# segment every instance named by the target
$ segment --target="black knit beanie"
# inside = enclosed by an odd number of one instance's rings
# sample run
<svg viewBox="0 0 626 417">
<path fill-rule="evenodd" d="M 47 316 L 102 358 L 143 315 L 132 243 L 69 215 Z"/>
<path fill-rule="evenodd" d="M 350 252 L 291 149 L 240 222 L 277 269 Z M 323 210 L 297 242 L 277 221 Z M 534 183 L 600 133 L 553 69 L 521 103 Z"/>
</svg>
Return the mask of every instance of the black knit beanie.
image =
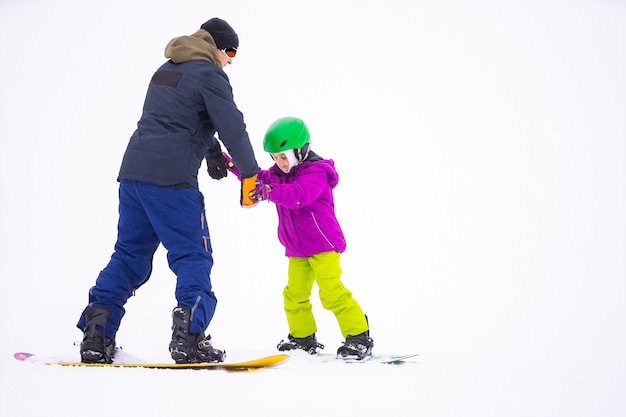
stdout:
<svg viewBox="0 0 626 417">
<path fill-rule="evenodd" d="M 227 22 L 218 18 L 213 18 L 202 24 L 201 28 L 211 34 L 215 42 L 218 49 L 222 49 L 232 47 L 237 48 L 239 45 L 239 40 L 237 34 Z"/>
</svg>

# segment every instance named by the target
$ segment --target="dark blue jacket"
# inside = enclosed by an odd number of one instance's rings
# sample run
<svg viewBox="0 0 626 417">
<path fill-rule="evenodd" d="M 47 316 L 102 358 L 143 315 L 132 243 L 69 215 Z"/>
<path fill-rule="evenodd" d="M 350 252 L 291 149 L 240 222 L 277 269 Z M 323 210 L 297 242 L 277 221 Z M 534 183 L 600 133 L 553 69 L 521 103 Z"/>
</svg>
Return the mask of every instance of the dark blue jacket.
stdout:
<svg viewBox="0 0 626 417">
<path fill-rule="evenodd" d="M 161 66 L 152 78 L 146 96 L 142 115 L 126 149 L 117 180 L 127 179 L 144 181 L 165 186 L 188 184 L 198 189 L 197 175 L 205 155 L 221 151 L 219 142 L 215 137 L 216 132 L 245 178 L 257 173 L 258 167 L 242 115 L 235 103 L 228 77 L 219 65 L 215 54 L 219 53 L 207 32 L 201 30 L 194 35 L 177 38 L 171 41 L 166 51 L 172 59 Z"/>
</svg>

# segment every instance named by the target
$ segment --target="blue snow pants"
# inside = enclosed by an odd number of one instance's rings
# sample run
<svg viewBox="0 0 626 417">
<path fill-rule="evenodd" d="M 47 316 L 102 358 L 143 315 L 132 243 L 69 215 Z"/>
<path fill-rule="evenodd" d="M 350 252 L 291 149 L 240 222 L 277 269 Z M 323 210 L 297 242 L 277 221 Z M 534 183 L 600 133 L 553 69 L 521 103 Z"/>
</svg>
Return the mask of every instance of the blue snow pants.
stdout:
<svg viewBox="0 0 626 417">
<path fill-rule="evenodd" d="M 212 290 L 210 274 L 213 265 L 212 250 L 208 226 L 206 222 L 203 196 L 199 190 L 193 187 L 179 188 L 160 186 L 140 181 L 121 180 L 119 188 L 119 211 L 118 234 L 114 252 L 108 264 L 100 273 L 94 286 L 89 290 L 89 305 L 107 307 L 111 312 L 105 331 L 107 337 L 114 338 L 125 312 L 124 305 L 137 289 L 150 278 L 153 256 L 161 242 L 167 251 L 168 265 L 177 277 L 175 297 L 179 305 L 188 306 L 191 310 L 190 333 L 201 333 L 206 330 L 214 314 L 217 300 Z M 85 322 L 84 310 L 77 324 L 78 329 L 84 330 Z"/>
</svg>

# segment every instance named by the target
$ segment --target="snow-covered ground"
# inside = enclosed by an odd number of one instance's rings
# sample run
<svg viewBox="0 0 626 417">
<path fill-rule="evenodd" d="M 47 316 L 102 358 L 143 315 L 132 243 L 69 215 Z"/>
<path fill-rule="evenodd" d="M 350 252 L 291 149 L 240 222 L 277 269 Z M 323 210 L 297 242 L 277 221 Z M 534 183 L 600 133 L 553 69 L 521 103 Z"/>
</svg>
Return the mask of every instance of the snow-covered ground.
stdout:
<svg viewBox="0 0 626 417">
<path fill-rule="evenodd" d="M 321 1 L 298 5 L 285 1 L 108 1 L 106 5 L 77 0 L 3 0 L 0 4 L 0 335 L 0 415 L 31 416 L 53 413 L 64 416 L 281 415 L 322 416 L 395 414 L 423 416 L 622 416 L 626 414 L 626 279 L 626 5 L 618 0 Z M 368 313 L 377 353 L 420 353 L 414 361 L 405 365 L 322 363 L 300 354 L 278 368 L 245 373 L 69 368 L 21 363 L 11 357 L 16 350 L 79 358 L 72 342 L 82 337 L 74 325 L 87 300 L 87 291 L 111 255 L 117 226 L 117 173 L 123 152 L 139 117 L 147 84 L 170 38 L 192 33 L 210 16 L 224 17 L 238 32 L 242 43 L 233 65 L 226 68 L 263 168 L 272 162 L 262 151 L 262 136 L 272 120 L 287 115 L 301 116 L 309 123 L 315 152 L 335 160 L 341 178 L 336 193 L 337 211 L 349 243 L 342 260 L 343 280 Z M 275 344 L 288 333 L 281 303 L 287 263 L 275 234 L 276 214 L 270 203 L 246 211 L 238 207 L 238 183 L 233 177 L 217 182 L 200 172 L 215 255 L 213 282 L 220 303 L 209 333 L 233 359 L 247 351 L 275 353 Z M 167 361 L 174 279 L 159 248 L 152 277 L 130 302 L 117 340 L 127 354 L 149 361 Z M 332 354 L 342 340 L 333 317 L 314 299 L 321 341 Z"/>
</svg>

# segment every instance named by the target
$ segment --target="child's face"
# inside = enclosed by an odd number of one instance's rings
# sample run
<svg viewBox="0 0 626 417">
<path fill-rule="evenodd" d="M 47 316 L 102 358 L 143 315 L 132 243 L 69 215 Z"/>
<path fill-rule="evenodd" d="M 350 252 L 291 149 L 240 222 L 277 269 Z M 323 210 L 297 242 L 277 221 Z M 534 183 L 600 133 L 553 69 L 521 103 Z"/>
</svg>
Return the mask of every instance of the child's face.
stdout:
<svg viewBox="0 0 626 417">
<path fill-rule="evenodd" d="M 280 153 L 272 153 L 271 155 L 277 165 L 284 173 L 288 173 L 290 170 L 290 163 L 287 155 L 283 152 Z"/>
<path fill-rule="evenodd" d="M 289 149 L 284 152 L 280 153 L 271 153 L 271 155 L 277 165 L 284 173 L 288 174 L 292 168 L 296 166 L 299 162 L 293 149 Z"/>
</svg>

